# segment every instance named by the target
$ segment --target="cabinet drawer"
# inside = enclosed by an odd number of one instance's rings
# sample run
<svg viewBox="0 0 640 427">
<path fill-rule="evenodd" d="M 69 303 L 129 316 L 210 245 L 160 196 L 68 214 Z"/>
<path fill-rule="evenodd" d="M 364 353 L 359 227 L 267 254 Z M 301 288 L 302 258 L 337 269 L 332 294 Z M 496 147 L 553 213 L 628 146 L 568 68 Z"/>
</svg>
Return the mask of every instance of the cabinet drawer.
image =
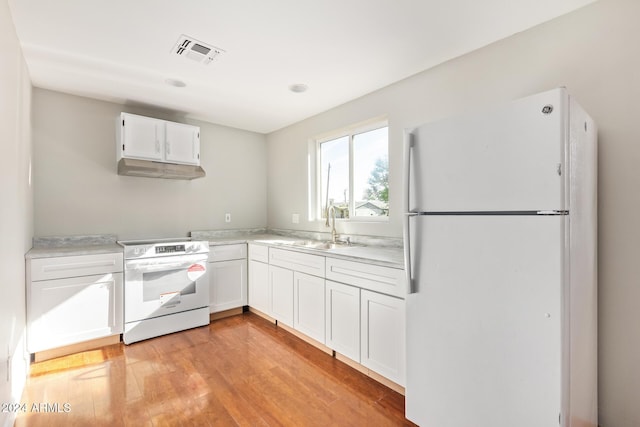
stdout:
<svg viewBox="0 0 640 427">
<path fill-rule="evenodd" d="M 248 244 L 249 259 L 267 263 L 269 262 L 269 247 L 264 245 Z"/>
<path fill-rule="evenodd" d="M 406 293 L 404 278 L 404 270 L 345 260 L 331 258 L 327 258 L 326 263 L 326 278 L 347 284 L 402 298 L 404 298 Z"/>
<path fill-rule="evenodd" d="M 230 245 L 211 245 L 209 249 L 209 262 L 226 261 L 231 260 L 242 259 L 246 258 L 247 254 L 247 244 L 232 244 Z"/>
<path fill-rule="evenodd" d="M 279 249 L 274 248 L 270 248 L 269 253 L 269 263 L 292 270 L 320 277 L 324 277 L 325 267 L 325 257 L 298 252 Z"/>
<path fill-rule="evenodd" d="M 30 280 L 35 281 L 74 277 L 119 272 L 123 271 L 123 253 L 107 253 L 105 254 L 99 254 L 72 256 L 30 259 Z"/>
</svg>

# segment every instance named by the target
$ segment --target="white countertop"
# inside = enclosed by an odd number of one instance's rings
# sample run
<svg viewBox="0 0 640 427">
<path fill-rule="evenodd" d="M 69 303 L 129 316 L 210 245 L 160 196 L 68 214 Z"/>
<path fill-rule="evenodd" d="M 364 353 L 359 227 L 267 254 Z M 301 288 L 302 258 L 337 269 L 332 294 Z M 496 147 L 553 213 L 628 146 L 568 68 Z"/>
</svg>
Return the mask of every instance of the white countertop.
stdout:
<svg viewBox="0 0 640 427">
<path fill-rule="evenodd" d="M 211 246 L 217 245 L 240 244 L 249 243 L 273 246 L 289 250 L 342 259 L 351 260 L 402 269 L 404 265 L 404 256 L 402 248 L 395 247 L 358 245 L 347 246 L 331 249 L 320 249 L 294 245 L 290 242 L 302 240 L 311 240 L 272 234 L 239 233 L 222 237 L 194 238 L 194 240 L 208 240 Z M 42 243 L 28 251 L 25 257 L 29 259 L 53 257 L 85 255 L 122 252 L 124 248 L 110 239 L 80 239 L 76 240 L 64 238 L 57 238 L 49 242 L 51 244 Z"/>
<path fill-rule="evenodd" d="M 78 245 L 41 247 L 33 248 L 24 256 L 29 259 L 56 257 L 86 255 L 123 252 L 123 247 L 114 243 L 112 244 Z"/>
<path fill-rule="evenodd" d="M 331 249 L 321 249 L 292 245 L 291 242 L 305 239 L 296 238 L 271 234 L 262 234 L 252 235 L 241 235 L 218 238 L 209 238 L 209 245 L 217 245 L 251 243 L 272 246 L 294 251 L 309 253 L 313 254 L 386 266 L 394 268 L 404 268 L 404 256 L 402 248 L 359 245 L 347 246 Z"/>
</svg>

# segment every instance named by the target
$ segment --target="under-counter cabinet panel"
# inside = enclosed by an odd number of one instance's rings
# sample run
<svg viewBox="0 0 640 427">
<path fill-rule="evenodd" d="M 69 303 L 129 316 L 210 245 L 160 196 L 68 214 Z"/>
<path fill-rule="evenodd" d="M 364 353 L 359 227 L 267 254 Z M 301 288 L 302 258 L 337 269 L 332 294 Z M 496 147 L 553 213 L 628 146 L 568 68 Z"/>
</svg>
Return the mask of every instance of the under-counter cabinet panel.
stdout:
<svg viewBox="0 0 640 427">
<path fill-rule="evenodd" d="M 248 305 L 257 310 L 265 314 L 270 314 L 271 310 L 269 288 L 269 265 L 265 263 L 250 259 L 249 262 L 249 273 L 248 296 Z"/>
<path fill-rule="evenodd" d="M 294 328 L 321 343 L 325 344 L 325 279 L 313 276 L 298 272 L 294 272 Z"/>
<path fill-rule="evenodd" d="M 405 386 L 405 300 L 361 289 L 361 364 L 367 367 L 400 385 Z"/>
<path fill-rule="evenodd" d="M 209 262 L 210 297 L 210 312 L 213 313 L 241 307 L 247 305 L 247 264 L 246 259 L 230 260 L 232 261 Z"/>
<path fill-rule="evenodd" d="M 41 351 L 102 337 L 121 333 L 123 320 L 122 307 L 122 273 L 110 273 L 108 274 L 33 282 L 29 304 L 29 321 L 28 347 L 30 354 Z"/>
<path fill-rule="evenodd" d="M 225 261 L 241 259 L 247 259 L 247 245 L 243 243 L 241 244 L 210 245 L 209 252 L 209 262 Z"/>
<path fill-rule="evenodd" d="M 269 264 L 278 266 L 292 270 L 320 277 L 324 277 L 325 269 L 325 257 L 316 255 L 275 248 L 269 248 Z"/>
<path fill-rule="evenodd" d="M 269 279 L 271 302 L 271 313 L 268 313 L 277 320 L 288 326 L 293 327 L 294 301 L 294 286 L 293 271 L 272 265 L 269 265 Z"/>
<path fill-rule="evenodd" d="M 264 263 L 269 263 L 269 247 L 264 245 L 250 244 L 248 246 L 248 256 L 250 260 L 258 261 Z"/>
<path fill-rule="evenodd" d="M 360 290 L 359 288 L 338 283 L 326 280 L 326 345 L 334 350 L 359 363 L 360 361 Z"/>
<path fill-rule="evenodd" d="M 29 259 L 27 264 L 29 280 L 33 282 L 45 280 L 73 277 L 93 275 L 123 271 L 123 261 L 122 254 L 105 253 L 107 254 L 85 255 L 43 258 Z"/>
<path fill-rule="evenodd" d="M 332 280 L 353 285 L 358 287 L 399 297 L 404 298 L 407 291 L 404 278 L 404 270 L 365 263 L 332 258 L 327 258 L 326 263 L 326 278 Z"/>
<path fill-rule="evenodd" d="M 121 334 L 123 327 L 123 268 L 122 253 L 103 254 L 27 259 L 27 325 L 27 345 L 30 353 L 35 353 L 86 341 Z"/>
<path fill-rule="evenodd" d="M 247 289 L 247 244 L 229 244 L 227 245 L 210 245 L 208 261 L 210 288 L 210 313 L 214 313 L 239 308 L 248 304 Z"/>
</svg>

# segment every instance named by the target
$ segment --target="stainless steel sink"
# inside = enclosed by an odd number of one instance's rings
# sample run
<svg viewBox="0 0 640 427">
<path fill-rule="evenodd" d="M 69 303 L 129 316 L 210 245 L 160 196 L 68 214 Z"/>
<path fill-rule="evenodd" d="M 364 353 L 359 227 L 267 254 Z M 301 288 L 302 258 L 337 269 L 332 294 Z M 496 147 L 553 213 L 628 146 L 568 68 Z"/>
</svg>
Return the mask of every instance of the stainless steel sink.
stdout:
<svg viewBox="0 0 640 427">
<path fill-rule="evenodd" d="M 353 246 L 350 242 L 334 242 L 326 241 L 304 240 L 301 241 L 293 241 L 291 244 L 294 246 L 304 247 L 308 248 L 326 250 L 332 249 L 343 248 Z"/>
</svg>

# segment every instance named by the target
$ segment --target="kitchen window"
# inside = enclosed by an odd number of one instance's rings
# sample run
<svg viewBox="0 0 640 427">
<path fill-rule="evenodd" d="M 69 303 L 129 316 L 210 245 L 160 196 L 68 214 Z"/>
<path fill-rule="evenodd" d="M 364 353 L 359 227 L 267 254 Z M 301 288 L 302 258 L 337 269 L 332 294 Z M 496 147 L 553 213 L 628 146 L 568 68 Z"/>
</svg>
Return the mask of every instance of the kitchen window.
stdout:
<svg viewBox="0 0 640 427">
<path fill-rule="evenodd" d="M 388 126 L 386 121 L 377 121 L 363 125 L 351 127 L 315 140 L 314 149 L 316 159 L 315 190 L 310 192 L 315 198 L 315 218 L 326 219 L 328 207 L 335 206 L 336 218 L 356 220 L 387 220 L 389 215 L 388 158 Z"/>
</svg>

